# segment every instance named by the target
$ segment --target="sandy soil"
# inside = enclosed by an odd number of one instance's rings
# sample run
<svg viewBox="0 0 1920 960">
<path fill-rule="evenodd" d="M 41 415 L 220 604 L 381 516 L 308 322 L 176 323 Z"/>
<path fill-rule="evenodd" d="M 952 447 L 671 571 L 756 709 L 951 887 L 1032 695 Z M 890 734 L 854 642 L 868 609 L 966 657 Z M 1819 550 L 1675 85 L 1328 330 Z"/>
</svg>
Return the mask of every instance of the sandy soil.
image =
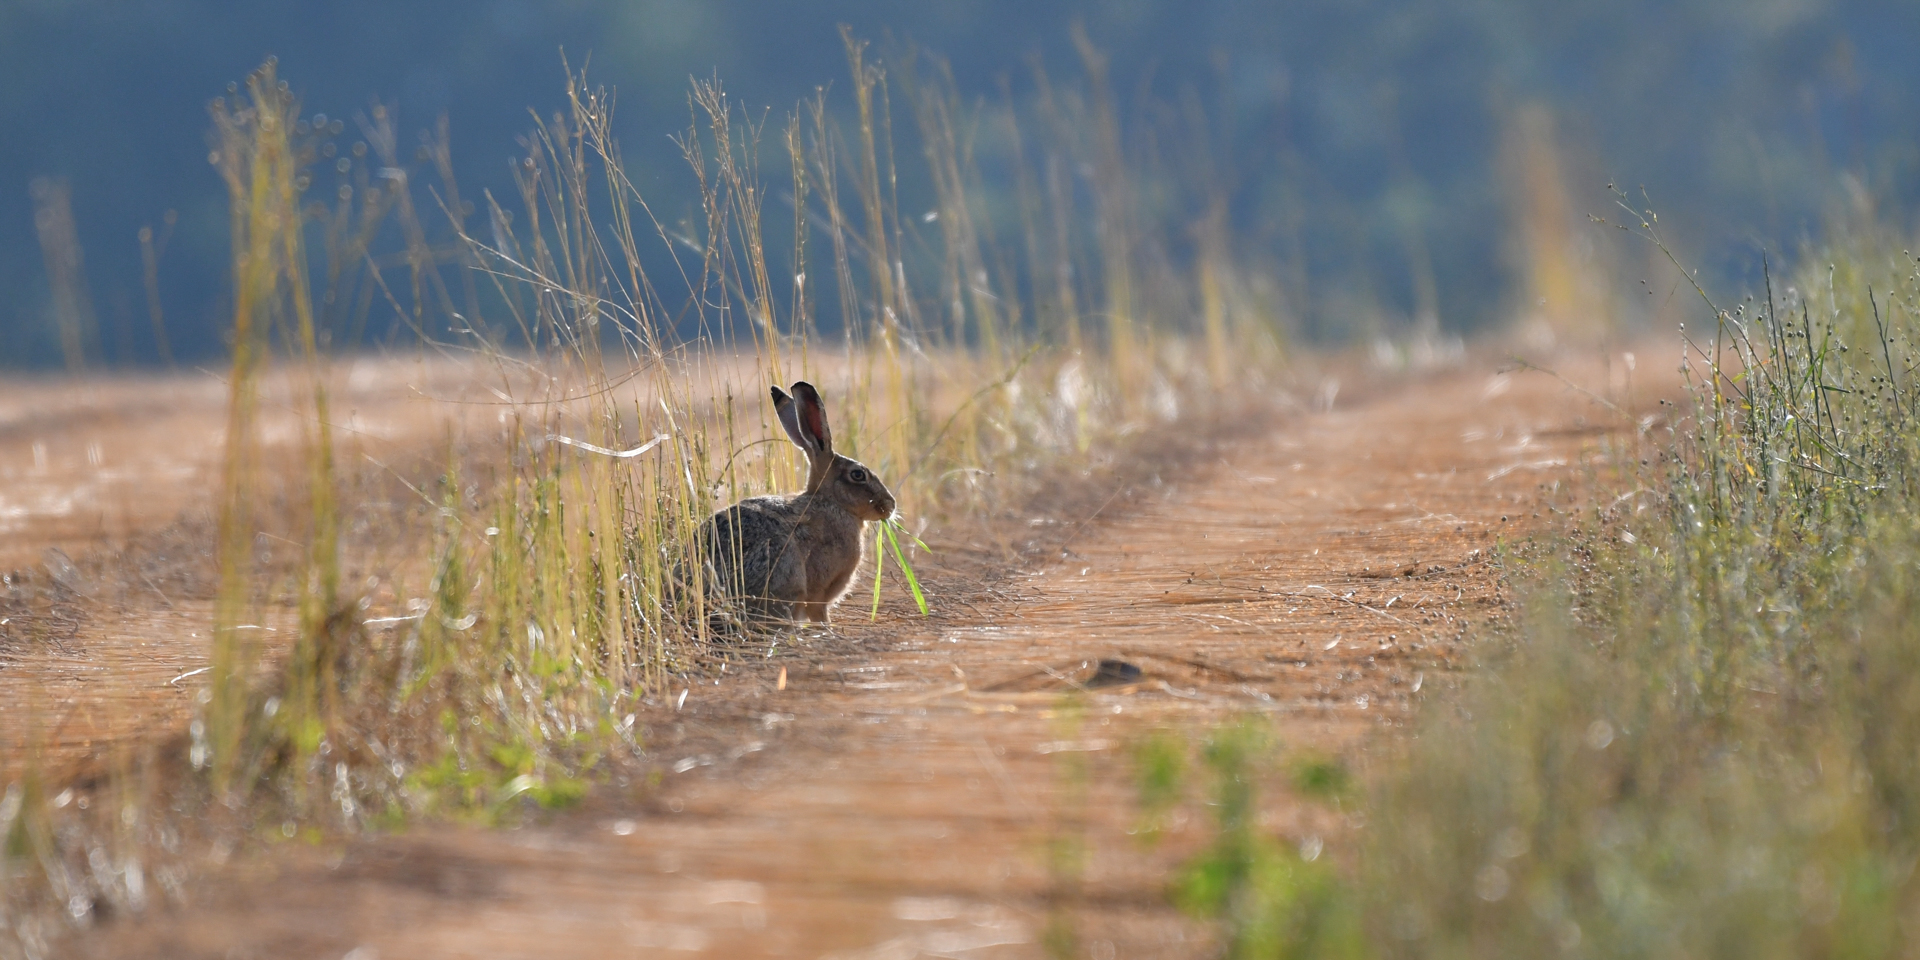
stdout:
<svg viewBox="0 0 1920 960">
<path fill-rule="evenodd" d="M 1550 524 L 1553 505 L 1573 502 L 1617 416 L 1550 376 L 1478 368 L 1441 374 L 1219 440 L 1186 437 L 1099 488 L 1063 494 L 1060 509 L 932 544 L 942 557 L 926 568 L 936 616 L 867 623 L 856 613 L 781 658 L 741 661 L 645 716 L 654 775 L 598 788 L 585 807 L 499 831 L 439 826 L 319 848 L 295 844 L 237 857 L 194 886 L 190 903 L 100 925 L 68 946 L 77 957 L 645 957 L 1043 957 L 1042 934 L 1065 932 L 1077 957 L 1204 957 L 1209 931 L 1166 906 L 1165 878 L 1207 836 L 1201 807 L 1183 808 L 1157 846 L 1140 844 L 1131 746 L 1156 730 L 1187 737 L 1240 715 L 1267 717 L 1286 755 L 1334 756 L 1363 774 L 1421 698 L 1443 694 L 1466 661 L 1462 629 L 1504 609 L 1496 550 Z M 1278 780 L 1264 827 L 1338 859 L 1365 824 L 1327 804 L 1292 797 Z M 110 672 L 90 652 L 137 642 L 144 629 L 85 638 L 71 671 Z M 1019 566 L 1001 564 L 1009 536 L 1028 548 Z M 1605 386 L 1599 367 L 1571 377 Z"/>
</svg>

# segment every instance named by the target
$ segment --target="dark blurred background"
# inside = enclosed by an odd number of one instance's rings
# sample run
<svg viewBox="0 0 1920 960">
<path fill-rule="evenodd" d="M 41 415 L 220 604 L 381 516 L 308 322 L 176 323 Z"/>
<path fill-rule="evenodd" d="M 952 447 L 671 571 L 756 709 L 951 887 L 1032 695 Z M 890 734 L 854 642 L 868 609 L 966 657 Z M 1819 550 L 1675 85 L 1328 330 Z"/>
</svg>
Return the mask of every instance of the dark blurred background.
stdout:
<svg viewBox="0 0 1920 960">
<path fill-rule="evenodd" d="M 1709 280 L 1735 287 L 1753 282 L 1762 248 L 1789 255 L 1844 216 L 1903 224 L 1920 189 L 1920 5 L 1907 0 L 995 0 L 906 4 L 861 0 L 415 0 L 409 3 L 174 0 L 2 0 L 0 33 L 0 367 L 59 365 L 57 274 L 91 301 L 90 366 L 145 365 L 161 359 L 144 288 L 140 230 L 150 228 L 172 355 L 185 364 L 221 353 L 227 273 L 226 191 L 208 160 L 206 103 L 273 53 L 307 109 L 347 118 L 379 101 L 395 105 L 405 135 L 447 116 L 462 189 L 511 193 L 507 167 L 534 110 L 562 105 L 561 50 L 619 93 L 619 127 L 640 187 L 669 210 L 695 201 L 670 135 L 688 125 L 687 80 L 718 75 L 740 102 L 772 108 L 774 124 L 820 84 L 848 89 L 838 23 L 870 38 L 909 38 L 950 59 L 961 92 L 997 100 L 1001 75 L 1024 90 L 1034 56 L 1063 78 L 1081 75 L 1069 28 L 1077 20 L 1109 57 L 1123 115 L 1194 92 L 1216 116 L 1229 155 L 1235 239 L 1288 269 L 1297 333 L 1329 342 L 1425 322 L 1466 334 L 1509 319 L 1531 298 L 1528 223 L 1544 219 L 1612 244 L 1585 216 L 1617 213 L 1605 185 L 1647 191 L 1683 253 Z M 44 207 L 52 191 L 69 191 L 72 224 L 35 224 L 35 181 Z M 1644 252 L 1611 255 L 1628 276 L 1648 262 Z"/>
</svg>

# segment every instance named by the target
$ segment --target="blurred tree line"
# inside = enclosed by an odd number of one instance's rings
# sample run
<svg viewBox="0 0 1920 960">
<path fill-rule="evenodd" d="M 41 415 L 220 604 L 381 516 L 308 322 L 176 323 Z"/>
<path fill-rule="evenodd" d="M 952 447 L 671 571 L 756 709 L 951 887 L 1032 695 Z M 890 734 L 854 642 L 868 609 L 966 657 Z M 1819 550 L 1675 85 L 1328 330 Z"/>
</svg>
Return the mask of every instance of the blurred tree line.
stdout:
<svg viewBox="0 0 1920 960">
<path fill-rule="evenodd" d="M 1427 324 L 1462 333 L 1547 303 L 1556 267 L 1530 254 L 1554 230 L 1578 236 L 1573 259 L 1614 256 L 1613 270 L 1642 270 L 1644 253 L 1595 253 L 1613 241 L 1586 216 L 1616 214 L 1607 184 L 1647 194 L 1704 276 L 1746 283 L 1762 248 L 1791 250 L 1845 213 L 1902 224 L 1920 190 L 1920 115 L 1906 106 L 1920 90 L 1920 4 L 1902 0 L 948 0 L 910 5 L 868 0 L 469 0 L 220 3 L 213 0 L 0 0 L 0 367 L 52 366 L 79 352 L 90 365 L 190 362 L 221 352 L 228 265 L 226 194 L 208 159 L 206 103 L 272 53 L 310 111 L 346 118 L 385 102 L 409 133 L 448 117 L 454 166 L 466 195 L 514 193 L 509 167 L 535 110 L 548 114 L 562 103 L 561 51 L 619 94 L 618 126 L 638 185 L 669 221 L 698 202 L 671 136 L 689 124 L 688 78 L 719 76 L 739 103 L 769 106 L 774 123 L 822 84 L 845 108 L 846 64 L 838 23 L 865 37 L 910 39 L 950 60 L 959 92 L 989 100 L 1033 89 L 1035 61 L 1065 83 L 1080 75 L 1072 23 L 1110 57 L 1114 94 L 1126 121 L 1150 128 L 1153 113 L 1194 101 L 1207 112 L 1236 245 L 1274 266 L 1298 333 L 1327 341 Z M 85 316 L 85 330 L 63 329 L 60 316 Z"/>
</svg>

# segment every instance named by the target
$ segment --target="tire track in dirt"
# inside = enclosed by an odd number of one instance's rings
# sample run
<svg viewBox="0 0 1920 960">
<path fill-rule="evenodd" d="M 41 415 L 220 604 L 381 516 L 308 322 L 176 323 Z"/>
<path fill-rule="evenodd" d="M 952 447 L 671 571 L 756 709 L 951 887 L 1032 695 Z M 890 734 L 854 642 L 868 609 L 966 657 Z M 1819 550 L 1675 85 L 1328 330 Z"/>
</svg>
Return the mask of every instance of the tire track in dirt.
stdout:
<svg viewBox="0 0 1920 960">
<path fill-rule="evenodd" d="M 1443 375 L 1354 408 L 1300 416 L 1228 450 L 1225 459 L 1165 469 L 1121 522 L 1070 525 L 1063 548 L 974 604 L 917 624 L 845 625 L 845 641 L 742 667 L 690 690 L 681 709 L 650 718 L 660 783 L 599 791 L 586 809 L 504 832 L 439 826 L 355 842 L 343 850 L 289 850 L 236 863 L 187 909 L 104 927 L 74 946 L 92 956 L 535 957 L 576 955 L 869 958 L 1042 956 L 1045 931 L 1071 929 L 1082 956 L 1200 956 L 1207 931 L 1168 908 L 1161 884 L 1205 836 L 1203 823 L 1176 824 L 1153 850 L 1128 838 L 1138 819 L 1128 745 L 1152 730 L 1197 731 L 1246 713 L 1267 715 L 1288 749 L 1338 756 L 1361 768 L 1381 729 L 1402 723 L 1422 691 L 1462 663 L 1461 631 L 1502 604 L 1493 547 L 1541 527 L 1548 499 L 1567 500 L 1602 436 L 1599 407 L 1545 376 L 1490 376 L 1484 371 Z M 1263 827 L 1295 841 L 1321 836 L 1333 851 L 1357 828 L 1330 808 L 1281 798 Z M 1057 842 L 1076 837 L 1084 857 Z"/>
</svg>

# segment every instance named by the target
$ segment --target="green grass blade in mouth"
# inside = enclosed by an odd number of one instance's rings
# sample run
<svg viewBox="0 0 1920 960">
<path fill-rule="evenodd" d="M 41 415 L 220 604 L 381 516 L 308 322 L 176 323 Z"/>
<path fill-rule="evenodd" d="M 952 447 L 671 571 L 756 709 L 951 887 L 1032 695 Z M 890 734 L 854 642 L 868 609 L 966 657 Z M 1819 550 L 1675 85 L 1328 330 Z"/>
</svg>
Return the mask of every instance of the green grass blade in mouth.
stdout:
<svg viewBox="0 0 1920 960">
<path fill-rule="evenodd" d="M 905 576 L 908 587 L 922 616 L 928 615 L 929 608 L 916 576 L 901 547 L 896 533 L 897 521 L 887 521 L 880 525 L 881 536 L 887 544 Z M 919 544 L 918 538 L 909 533 L 905 535 Z M 878 583 L 878 576 L 876 572 L 876 587 Z"/>
</svg>

